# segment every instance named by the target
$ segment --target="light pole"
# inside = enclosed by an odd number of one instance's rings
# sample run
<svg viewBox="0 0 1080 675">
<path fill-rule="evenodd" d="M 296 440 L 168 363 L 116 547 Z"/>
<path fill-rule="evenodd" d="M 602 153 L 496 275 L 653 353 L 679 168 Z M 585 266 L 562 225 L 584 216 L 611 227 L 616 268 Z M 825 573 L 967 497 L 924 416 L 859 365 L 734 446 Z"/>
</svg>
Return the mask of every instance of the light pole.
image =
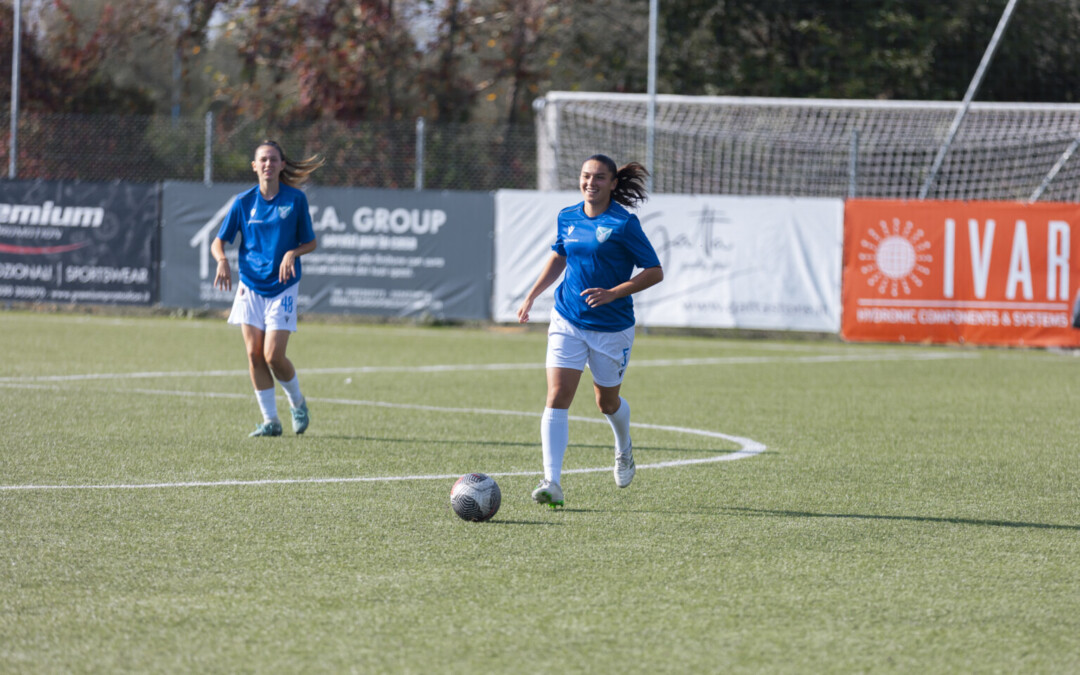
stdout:
<svg viewBox="0 0 1080 675">
<path fill-rule="evenodd" d="M 656 84 L 657 34 L 658 0 L 650 0 L 649 19 L 648 60 L 648 95 L 646 145 L 646 169 L 650 172 L 647 181 L 647 190 L 652 191 L 655 153 Z"/>
<path fill-rule="evenodd" d="M 19 87 L 21 20 L 21 0 L 12 0 L 14 17 L 13 26 L 13 49 L 12 68 L 10 138 L 8 178 L 16 179 L 17 132 L 19 93 Z"/>
</svg>

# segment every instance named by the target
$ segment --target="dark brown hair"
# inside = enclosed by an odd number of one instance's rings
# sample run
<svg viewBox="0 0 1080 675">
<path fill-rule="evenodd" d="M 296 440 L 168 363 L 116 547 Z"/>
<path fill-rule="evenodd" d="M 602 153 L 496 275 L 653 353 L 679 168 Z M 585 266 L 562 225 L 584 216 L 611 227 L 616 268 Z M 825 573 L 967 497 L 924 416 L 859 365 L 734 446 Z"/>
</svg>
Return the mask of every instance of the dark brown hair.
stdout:
<svg viewBox="0 0 1080 675">
<path fill-rule="evenodd" d="M 265 139 L 256 146 L 256 152 L 259 147 L 268 146 L 276 149 L 285 165 L 279 176 L 281 182 L 292 187 L 299 187 L 306 183 L 311 174 L 325 163 L 325 159 L 317 154 L 303 160 L 292 160 L 288 158 L 280 144 L 273 140 Z"/>
<path fill-rule="evenodd" d="M 619 169 L 612 158 L 602 154 L 597 154 L 590 157 L 585 161 L 597 161 L 603 164 L 617 180 L 616 185 L 612 192 L 611 199 L 617 203 L 627 207 L 634 207 L 646 201 L 648 197 L 646 190 L 646 179 L 649 175 L 648 170 L 641 164 L 637 162 L 630 162 Z"/>
</svg>

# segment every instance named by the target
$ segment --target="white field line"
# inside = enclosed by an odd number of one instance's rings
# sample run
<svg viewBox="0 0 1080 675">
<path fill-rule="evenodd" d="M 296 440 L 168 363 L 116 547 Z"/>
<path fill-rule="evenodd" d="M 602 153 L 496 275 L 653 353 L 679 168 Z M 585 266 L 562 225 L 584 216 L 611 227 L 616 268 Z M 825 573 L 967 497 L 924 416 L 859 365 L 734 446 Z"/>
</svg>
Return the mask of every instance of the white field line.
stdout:
<svg viewBox="0 0 1080 675">
<path fill-rule="evenodd" d="M 783 357 L 771 356 L 743 356 L 673 359 L 633 360 L 633 368 L 724 365 L 749 365 L 769 363 L 827 363 L 893 361 L 907 360 L 918 361 L 952 359 L 977 358 L 979 354 L 972 352 L 949 351 L 912 353 L 901 351 L 868 354 L 825 354 Z M 544 369 L 543 363 L 524 363 L 478 364 L 444 364 L 409 366 L 367 366 L 324 368 L 303 368 L 299 371 L 305 375 L 338 374 L 421 373 L 533 370 Z M 154 371 L 123 373 L 98 373 L 63 375 L 0 377 L 0 384 L 146 379 L 228 377 L 247 376 L 248 370 L 212 370 L 208 371 Z"/>
<path fill-rule="evenodd" d="M 431 474 L 388 476 L 337 477 L 286 479 L 201 481 L 130 484 L 123 483 L 70 485 L 0 485 L 0 491 L 12 491 L 134 489 L 308 484 L 382 482 L 456 479 L 459 474 Z M 700 429 L 640 423 L 631 423 L 632 427 L 697 435 L 730 441 L 740 445 L 740 450 L 705 458 L 687 459 L 637 465 L 639 469 L 668 468 L 741 459 L 759 454 L 766 449 L 765 445 L 751 439 Z M 442 407 L 417 404 L 403 404 L 386 402 L 328 398 L 311 398 L 312 403 L 317 403 L 392 408 L 444 413 L 540 417 L 541 413 L 491 409 Z M 124 390 L 145 395 L 229 398 L 248 399 L 248 394 L 207 393 L 146 389 Z M 611 471 L 611 466 L 571 469 L 563 473 L 591 473 Z M 491 472 L 490 476 L 528 476 L 542 474 L 537 471 Z M 570 416 L 571 421 L 607 424 L 604 419 Z"/>
<path fill-rule="evenodd" d="M 0 491 L 131 489 L 379 482 L 454 479 L 461 474 L 428 474 L 420 475 L 205 481 L 132 484 L 62 485 L 0 485 Z M 976 357 L 975 353 L 950 351 L 913 353 L 905 350 L 872 354 L 826 354 L 792 357 L 728 357 L 635 361 L 634 368 L 712 365 L 736 365 L 773 362 L 819 363 L 912 360 L 929 360 Z M 630 423 L 633 427 L 697 435 L 729 441 L 741 446 L 739 450 L 705 458 L 687 459 L 637 465 L 642 469 L 659 469 L 736 460 L 754 456 L 766 450 L 766 445 L 750 439 L 702 429 L 640 423 Z M 0 386 L 15 388 L 51 388 L 49 383 L 89 380 L 115 380 L 246 375 L 248 371 L 207 371 L 199 373 L 180 372 L 110 373 L 60 376 L 0 377 Z M 543 368 L 542 364 L 481 364 L 305 369 L 304 374 L 331 374 L 393 372 L 434 372 L 533 369 Z M 446 407 L 334 398 L 311 398 L 312 402 L 332 404 L 403 409 L 442 413 L 539 417 L 541 413 L 491 409 Z M 138 388 L 123 391 L 142 395 L 248 399 L 250 394 L 182 391 Z M 565 473 L 592 473 L 610 471 L 610 466 L 566 470 Z M 491 472 L 492 476 L 527 476 L 541 474 L 536 471 L 519 472 Z M 573 421 L 589 423 L 607 423 L 604 419 L 570 416 Z"/>
</svg>

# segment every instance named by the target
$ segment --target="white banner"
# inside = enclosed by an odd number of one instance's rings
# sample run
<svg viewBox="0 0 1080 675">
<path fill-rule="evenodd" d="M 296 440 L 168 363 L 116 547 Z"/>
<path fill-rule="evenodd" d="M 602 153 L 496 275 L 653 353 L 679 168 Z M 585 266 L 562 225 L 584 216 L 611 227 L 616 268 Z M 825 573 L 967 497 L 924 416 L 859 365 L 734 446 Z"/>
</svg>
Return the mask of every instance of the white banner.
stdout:
<svg viewBox="0 0 1080 675">
<path fill-rule="evenodd" d="M 639 325 L 836 332 L 840 331 L 843 228 L 843 203 L 842 199 L 679 195 L 654 195 L 636 212 L 661 261 L 666 277 L 661 284 L 634 296 L 635 311 Z M 558 210 L 581 201 L 579 192 L 503 191 L 495 194 L 495 276 L 493 286 L 493 319 L 498 322 L 516 322 L 516 309 L 540 273 L 555 238 Z M 553 299 L 554 285 L 534 303 L 532 321 L 546 321 Z"/>
</svg>

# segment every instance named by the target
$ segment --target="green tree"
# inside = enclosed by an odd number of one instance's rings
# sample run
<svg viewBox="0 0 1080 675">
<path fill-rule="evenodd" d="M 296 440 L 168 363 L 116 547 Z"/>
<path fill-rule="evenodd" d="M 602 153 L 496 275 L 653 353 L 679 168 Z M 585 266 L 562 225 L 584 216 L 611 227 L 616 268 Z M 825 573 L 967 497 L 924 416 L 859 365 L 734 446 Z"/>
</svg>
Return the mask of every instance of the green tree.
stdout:
<svg viewBox="0 0 1080 675">
<path fill-rule="evenodd" d="M 283 120 L 314 119 L 367 120 L 393 120 L 408 117 L 415 100 L 412 74 L 417 70 L 417 49 L 406 27 L 398 21 L 392 1 L 364 0 L 360 2 L 339 0 L 298 3 L 256 0 L 234 7 L 224 39 L 235 45 L 237 58 L 242 64 L 237 78 L 219 89 L 239 114 Z"/>
<path fill-rule="evenodd" d="M 647 88 L 649 9 L 647 0 L 587 0 L 583 2 L 566 3 L 567 16 L 560 26 L 554 42 L 554 49 L 549 49 L 546 54 L 550 66 L 547 83 L 551 89 L 577 91 L 595 91 L 629 93 L 644 93 Z M 659 42 L 664 45 L 668 40 L 661 36 Z"/>
<path fill-rule="evenodd" d="M 27 22 L 23 22 L 20 40 L 20 108 L 25 111 L 56 113 L 71 112 L 94 113 L 147 113 L 153 109 L 152 95 L 143 88 L 135 85 L 116 85 L 111 79 L 107 65 L 109 54 L 124 49 L 128 41 L 122 28 L 124 20 L 108 5 L 98 16 L 87 17 L 77 12 L 69 2 L 54 0 L 50 6 L 50 28 L 43 33 L 36 33 Z M 8 2 L 0 12 L 0 71 L 11 74 L 13 41 L 13 6 Z M 9 101 L 11 95 L 10 76 L 0 79 L 0 91 Z"/>
<path fill-rule="evenodd" d="M 849 2 L 845 0 L 801 0 L 797 3 L 780 0 L 686 0 L 676 3 L 661 3 L 663 44 L 660 61 L 660 90 L 683 94 L 954 100 L 962 99 L 1002 14 L 1007 0 L 955 0 L 946 4 L 931 0 L 882 0 L 874 2 Z M 1019 3 L 980 91 L 979 100 L 1018 101 L 1076 101 L 1080 79 L 1077 0 L 1042 0 Z"/>
</svg>

